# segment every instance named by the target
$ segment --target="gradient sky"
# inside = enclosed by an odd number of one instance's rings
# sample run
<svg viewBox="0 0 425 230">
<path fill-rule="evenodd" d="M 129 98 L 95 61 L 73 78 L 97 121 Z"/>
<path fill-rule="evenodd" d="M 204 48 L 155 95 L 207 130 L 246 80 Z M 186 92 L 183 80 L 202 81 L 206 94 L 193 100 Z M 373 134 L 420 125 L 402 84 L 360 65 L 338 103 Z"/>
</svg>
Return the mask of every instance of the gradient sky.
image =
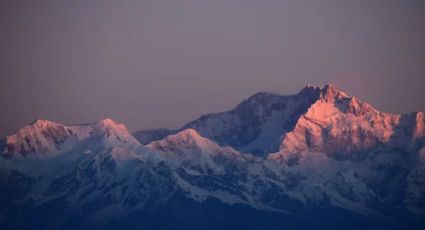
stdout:
<svg viewBox="0 0 425 230">
<path fill-rule="evenodd" d="M 0 0 L 0 132 L 0 136 L 10 134 L 31 121 L 40 118 L 67 123 L 85 123 L 109 117 L 126 124 L 132 131 L 145 128 L 166 127 L 175 128 L 206 113 L 224 111 L 258 91 L 268 91 L 285 94 L 294 94 L 308 83 L 322 85 L 331 82 L 340 88 L 370 103 L 380 110 L 399 113 L 425 109 L 425 1 L 421 0 L 313 0 L 309 1 L 247 0 L 119 0 L 63 0 L 41 1 Z"/>
</svg>

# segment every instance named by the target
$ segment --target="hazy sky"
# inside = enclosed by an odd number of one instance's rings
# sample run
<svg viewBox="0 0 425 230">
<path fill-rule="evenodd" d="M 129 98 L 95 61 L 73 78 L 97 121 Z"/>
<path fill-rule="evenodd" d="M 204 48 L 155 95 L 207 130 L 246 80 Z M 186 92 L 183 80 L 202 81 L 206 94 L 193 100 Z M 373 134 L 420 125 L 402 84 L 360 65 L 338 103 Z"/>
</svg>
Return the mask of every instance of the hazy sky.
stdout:
<svg viewBox="0 0 425 230">
<path fill-rule="evenodd" d="M 309 1 L 257 0 L 119 0 L 63 0 L 39 1 L 0 0 L 0 136 L 10 134 L 36 118 L 42 118 L 67 123 L 85 123 L 108 117 L 124 123 L 132 130 L 159 127 L 178 127 L 202 114 L 227 110 L 257 91 L 268 91 L 292 95 L 308 83 L 322 85 L 331 82 L 349 93 L 369 102 L 377 108 L 388 112 L 407 112 L 425 109 L 425 1 L 421 0 L 313 0 Z"/>
</svg>

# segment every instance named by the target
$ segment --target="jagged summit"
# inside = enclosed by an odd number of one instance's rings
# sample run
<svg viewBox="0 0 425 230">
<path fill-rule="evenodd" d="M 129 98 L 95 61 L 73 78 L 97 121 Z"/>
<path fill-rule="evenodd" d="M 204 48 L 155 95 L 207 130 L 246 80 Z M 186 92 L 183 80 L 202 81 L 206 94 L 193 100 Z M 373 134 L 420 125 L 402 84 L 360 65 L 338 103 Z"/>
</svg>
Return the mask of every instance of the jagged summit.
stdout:
<svg viewBox="0 0 425 230">
<path fill-rule="evenodd" d="M 327 104 L 332 104 L 340 110 L 340 112 L 346 113 L 350 113 L 356 115 L 363 115 L 370 112 L 377 112 L 371 105 L 367 103 L 360 100 L 354 96 L 350 96 L 349 94 L 342 90 L 341 90 L 334 85 L 330 83 L 325 85 L 322 87 L 313 86 L 309 84 L 299 92 L 302 93 L 313 93 L 313 92 L 318 94 L 317 101 L 310 106 L 314 108 L 316 104 L 323 104 L 329 103 Z M 314 109 L 317 110 L 317 108 Z"/>
<path fill-rule="evenodd" d="M 335 86 L 331 84 L 326 84 L 321 90 L 320 98 L 326 101 L 331 101 L 344 99 L 349 98 L 348 94 L 343 91 L 339 90 L 340 89 L 335 88 Z"/>
<path fill-rule="evenodd" d="M 331 101 L 352 98 L 348 94 L 331 83 L 329 83 L 322 87 L 313 85 L 314 84 L 308 84 L 303 88 L 296 94 L 291 96 L 304 95 L 308 95 L 312 97 L 319 97 L 316 99 L 321 99 Z M 292 95 L 283 95 L 275 93 L 267 92 L 258 92 L 248 98 L 241 103 L 248 102 L 266 100 L 279 97 L 286 97 Z"/>
<path fill-rule="evenodd" d="M 338 88 L 334 85 L 334 84 L 330 83 L 325 85 L 322 87 L 313 85 L 311 84 L 307 84 L 303 89 L 302 88 L 298 94 L 307 93 L 317 93 L 319 97 L 318 99 L 320 99 L 331 102 L 337 100 L 347 99 L 351 98 L 348 93 Z"/>
</svg>

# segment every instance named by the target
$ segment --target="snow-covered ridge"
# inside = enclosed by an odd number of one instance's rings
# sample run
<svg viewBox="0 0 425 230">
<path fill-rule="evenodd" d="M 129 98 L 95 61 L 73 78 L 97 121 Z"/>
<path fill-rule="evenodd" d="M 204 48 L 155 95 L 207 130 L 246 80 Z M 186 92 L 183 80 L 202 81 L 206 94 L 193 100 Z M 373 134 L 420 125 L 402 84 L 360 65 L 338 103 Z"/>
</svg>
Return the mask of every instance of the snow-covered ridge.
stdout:
<svg viewBox="0 0 425 230">
<path fill-rule="evenodd" d="M 224 175 L 236 169 L 248 161 L 253 159 L 251 155 L 247 155 L 236 151 L 230 147 L 222 147 L 210 140 L 201 136 L 195 129 L 187 129 L 169 136 L 162 140 L 152 142 L 146 146 L 150 150 L 155 151 L 164 159 L 175 168 L 176 172 L 175 176 L 179 185 L 190 192 L 194 199 L 204 200 L 209 197 L 215 197 L 226 203 L 231 204 L 241 202 L 242 199 L 235 197 L 229 199 L 230 194 L 226 192 L 221 192 L 207 191 L 210 189 L 192 185 L 183 179 L 180 174 L 184 172 L 190 174 L 212 176 L 219 175 Z"/>
<path fill-rule="evenodd" d="M 219 153 L 224 154 L 228 153 L 229 156 L 236 155 L 242 155 L 230 147 L 221 147 L 216 143 L 208 139 L 201 136 L 196 130 L 192 129 L 186 129 L 175 134 L 167 136 L 167 137 L 161 140 L 155 141 L 145 146 L 156 151 L 166 152 L 174 154 L 178 153 L 184 154 L 190 151 L 201 153 L 210 154 L 215 154 Z"/>
<path fill-rule="evenodd" d="M 181 147 L 193 147 L 197 146 L 202 147 L 206 147 L 210 145 L 214 145 L 216 144 L 207 139 L 202 137 L 196 130 L 192 129 L 187 129 L 172 135 L 167 136 L 165 139 L 153 142 L 147 146 L 149 146 L 157 148 L 159 148 L 173 145 Z"/>
<path fill-rule="evenodd" d="M 5 138 L 5 143 L 6 147 L 3 153 L 7 155 L 16 154 L 20 154 L 24 155 L 31 154 L 55 154 L 69 149 L 76 144 L 90 137 L 97 136 L 102 136 L 110 142 L 121 142 L 131 144 L 138 144 L 138 142 L 129 132 L 123 124 L 119 124 L 110 119 L 104 119 L 98 122 L 81 125 L 66 125 L 51 121 L 39 119 L 22 128 L 15 134 Z"/>
</svg>

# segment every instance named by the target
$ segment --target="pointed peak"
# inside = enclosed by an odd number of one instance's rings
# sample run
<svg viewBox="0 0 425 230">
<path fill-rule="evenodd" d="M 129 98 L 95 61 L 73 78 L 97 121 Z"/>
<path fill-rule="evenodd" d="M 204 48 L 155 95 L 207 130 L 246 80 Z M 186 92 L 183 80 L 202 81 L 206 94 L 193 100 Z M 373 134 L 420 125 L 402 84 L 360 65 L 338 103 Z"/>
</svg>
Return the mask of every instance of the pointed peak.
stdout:
<svg viewBox="0 0 425 230">
<path fill-rule="evenodd" d="M 120 133 L 120 135 L 130 135 L 128 130 L 126 126 L 124 124 L 120 123 L 117 122 L 109 118 L 105 118 L 107 119 L 103 119 L 96 123 L 100 129 L 105 130 L 111 130 L 117 133 L 117 134 Z"/>
<path fill-rule="evenodd" d="M 124 124 L 120 123 L 117 122 L 109 118 L 108 118 L 100 120 L 96 123 L 100 128 L 104 129 L 119 130 L 124 132 L 128 132 L 128 130 L 126 126 Z"/>
<path fill-rule="evenodd" d="M 349 98 L 348 94 L 341 90 L 340 90 L 337 88 L 332 84 L 326 84 L 321 90 L 321 98 L 327 101 L 332 101 L 336 99 Z"/>
<path fill-rule="evenodd" d="M 109 118 L 108 118 L 100 120 L 96 123 L 94 123 L 94 129 L 97 133 L 106 138 L 105 140 L 107 141 L 108 145 L 116 146 L 120 146 L 124 144 L 127 145 L 127 144 L 132 145 L 141 145 L 129 131 L 125 125 L 117 122 Z"/>
</svg>

